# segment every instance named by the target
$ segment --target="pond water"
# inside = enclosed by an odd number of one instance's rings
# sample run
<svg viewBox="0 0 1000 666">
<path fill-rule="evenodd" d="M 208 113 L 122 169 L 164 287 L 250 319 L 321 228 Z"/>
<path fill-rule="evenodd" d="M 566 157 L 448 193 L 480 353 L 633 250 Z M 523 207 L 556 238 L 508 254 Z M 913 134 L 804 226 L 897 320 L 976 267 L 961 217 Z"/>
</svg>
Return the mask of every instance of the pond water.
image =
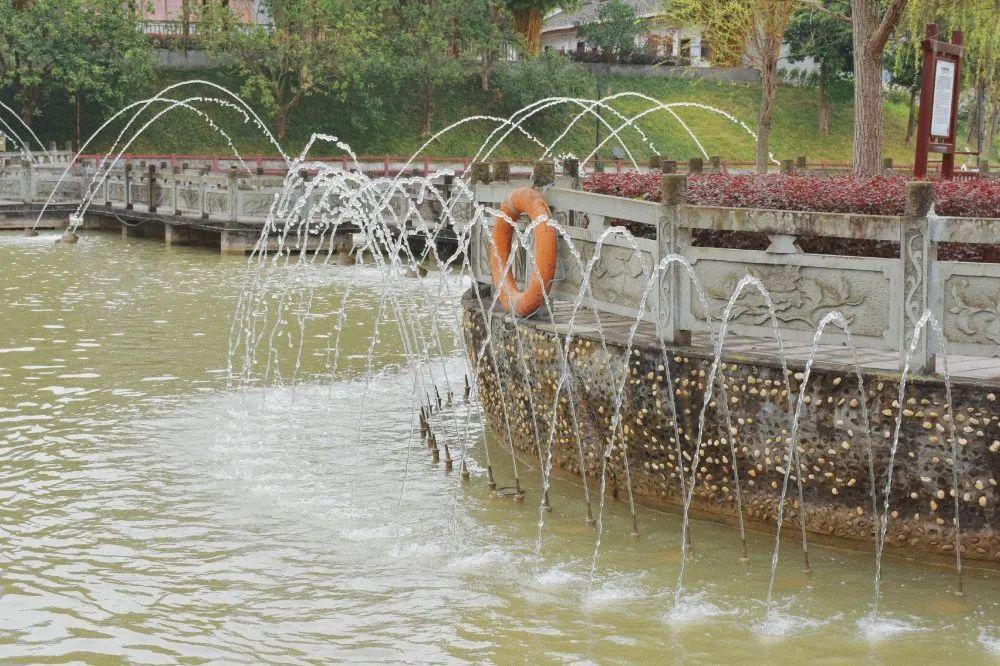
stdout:
<svg viewBox="0 0 1000 666">
<path fill-rule="evenodd" d="M 965 598 L 954 597 L 951 571 L 896 561 L 886 563 L 882 625 L 866 628 L 874 569 L 872 555 L 814 547 L 811 575 L 801 573 L 793 538 L 783 553 L 776 587 L 782 613 L 763 623 L 772 536 L 751 533 L 751 562 L 740 565 L 734 529 L 695 521 L 684 602 L 672 605 L 679 560 L 679 517 L 640 509 L 640 538 L 631 537 L 627 506 L 609 502 L 596 577 L 590 578 L 595 532 L 585 523 L 581 488 L 556 480 L 538 552 L 538 469 L 522 460 L 525 504 L 492 495 L 486 485 L 478 422 L 470 417 L 470 481 L 435 464 L 413 429 L 414 380 L 388 310 L 373 359 L 379 374 L 365 392 L 364 363 L 384 277 L 375 267 L 313 266 L 282 284 L 287 293 L 309 284 L 311 320 L 297 368 L 281 368 L 283 386 L 232 388 L 226 370 L 234 308 L 248 275 L 246 260 L 91 231 L 76 246 L 53 245 L 54 236 L 0 235 L 0 660 L 6 663 L 53 661 L 171 663 L 297 663 L 338 660 L 435 662 L 650 661 L 682 663 L 747 662 L 1000 662 L 1000 576 L 968 571 Z M 337 381 L 325 377 L 335 316 L 351 284 Z M 447 370 L 455 383 L 467 372 L 461 349 L 446 334 Z M 441 429 L 470 416 L 458 395 L 439 415 Z M 509 457 L 493 455 L 499 484 L 510 483 Z M 462 284 L 446 289 L 452 309 Z"/>
</svg>

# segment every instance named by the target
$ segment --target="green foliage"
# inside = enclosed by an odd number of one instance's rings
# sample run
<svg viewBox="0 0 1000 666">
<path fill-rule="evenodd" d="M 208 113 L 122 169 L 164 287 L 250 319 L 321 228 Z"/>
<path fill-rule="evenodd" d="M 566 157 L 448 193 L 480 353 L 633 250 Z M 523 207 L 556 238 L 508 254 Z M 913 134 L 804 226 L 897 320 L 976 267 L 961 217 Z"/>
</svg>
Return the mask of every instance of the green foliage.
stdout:
<svg viewBox="0 0 1000 666">
<path fill-rule="evenodd" d="M 851 71 L 853 64 L 852 52 L 853 48 L 851 25 L 828 13 L 807 6 L 803 10 L 793 15 L 785 32 L 785 42 L 789 49 L 788 56 L 789 62 L 800 62 L 808 58 L 826 65 L 827 72 L 832 75 Z M 850 14 L 850 0 L 821 0 L 822 4 L 828 11 L 845 16 Z"/>
<path fill-rule="evenodd" d="M 580 27 L 578 34 L 589 43 L 597 47 L 606 61 L 611 62 L 629 55 L 635 50 L 635 42 L 640 30 L 637 13 L 635 9 L 622 0 L 610 0 L 601 5 L 597 21 Z"/>
<path fill-rule="evenodd" d="M 892 83 L 909 91 L 916 92 L 920 91 L 922 80 L 922 57 L 917 51 L 913 50 L 909 44 L 904 42 L 895 45 L 886 51 L 886 66 L 890 74 Z"/>
<path fill-rule="evenodd" d="M 264 107 L 274 119 L 279 138 L 286 134 L 289 115 L 303 100 L 315 95 L 343 93 L 356 79 L 361 63 L 378 36 L 378 14 L 359 0 L 264 0 L 263 4 L 269 24 L 243 25 L 225 3 L 209 0 L 202 9 L 199 19 L 199 37 L 208 49 L 228 61 L 242 80 L 241 93 Z"/>
<path fill-rule="evenodd" d="M 29 3 L 0 0 L 0 83 L 12 87 L 25 119 L 29 120 L 38 113 L 39 103 L 43 96 L 59 96 L 89 100 L 102 108 L 119 105 L 138 84 L 148 79 L 152 68 L 151 49 L 140 28 L 137 14 L 120 0 L 35 0 Z"/>
<path fill-rule="evenodd" d="M 422 134 L 429 135 L 439 90 L 458 84 L 463 78 L 462 61 L 459 56 L 461 45 L 457 40 L 463 35 L 462 24 L 466 17 L 464 0 L 426 0 L 422 2 L 401 2 L 393 13 L 395 37 L 392 41 L 394 70 L 399 76 L 404 89 L 420 111 Z"/>
<path fill-rule="evenodd" d="M 595 88 L 595 79 L 589 72 L 563 55 L 552 51 L 546 51 L 537 57 L 518 62 L 510 62 L 497 76 L 497 87 L 501 92 L 501 110 L 506 115 L 543 98 L 559 96 L 582 97 L 591 97 Z"/>
<path fill-rule="evenodd" d="M 698 25 L 704 28 L 703 38 L 712 46 L 712 60 L 717 65 L 737 65 L 745 52 L 749 35 L 754 26 L 753 3 L 742 0 L 665 0 L 665 18 L 668 23 L 674 25 Z"/>
<path fill-rule="evenodd" d="M 938 23 L 946 35 L 956 29 L 963 31 L 966 56 L 966 70 L 971 73 L 985 75 L 989 80 L 1000 78 L 1000 4 L 995 0 L 910 0 L 904 25 L 908 40 L 915 52 L 919 51 L 926 23 Z"/>
</svg>

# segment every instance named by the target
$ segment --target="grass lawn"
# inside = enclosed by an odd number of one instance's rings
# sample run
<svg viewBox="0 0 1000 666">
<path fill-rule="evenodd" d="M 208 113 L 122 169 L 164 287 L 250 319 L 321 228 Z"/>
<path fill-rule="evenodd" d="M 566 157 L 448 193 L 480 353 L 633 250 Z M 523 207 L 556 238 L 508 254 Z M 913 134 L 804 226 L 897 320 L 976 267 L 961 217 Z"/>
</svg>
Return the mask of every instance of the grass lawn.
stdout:
<svg viewBox="0 0 1000 666">
<path fill-rule="evenodd" d="M 311 98 L 294 114 L 284 145 L 290 155 L 299 152 L 313 132 L 333 134 L 349 144 L 358 155 L 410 155 L 419 149 L 427 137 L 419 136 L 419 121 L 409 100 L 384 93 L 374 108 L 359 101 Z M 777 159 L 806 155 L 812 163 L 849 163 L 852 152 L 852 94 L 849 82 L 831 86 L 831 126 L 829 136 L 821 136 L 816 128 L 817 97 L 815 88 L 784 86 L 779 87 L 771 151 Z M 755 128 L 759 89 L 756 85 L 641 77 L 608 77 L 601 80 L 602 94 L 633 91 L 663 102 L 695 102 L 720 108 Z M 226 140 L 204 120 L 188 110 L 178 109 L 164 115 L 131 145 L 129 152 L 230 154 Z M 754 143 L 746 131 L 712 112 L 689 108 L 676 111 L 710 153 L 731 161 L 753 161 Z M 652 153 L 651 146 L 667 157 L 680 160 L 699 154 L 695 143 L 676 119 L 659 110 L 637 122 L 645 138 L 633 130 L 625 130 L 622 135 L 633 154 L 644 159 Z M 438 100 L 433 124 L 436 131 L 466 116 L 480 114 L 505 115 L 500 91 L 483 92 L 471 78 L 466 84 L 446 90 Z M 461 157 L 474 155 L 497 123 L 480 119 L 453 129 L 427 146 L 425 155 Z M 241 154 L 276 153 L 262 133 L 231 110 L 205 103 L 201 104 L 219 128 L 229 134 Z M 889 102 L 886 106 L 886 154 L 902 164 L 912 162 L 912 147 L 903 145 L 908 110 L 904 104 Z M 567 107 L 545 110 L 529 122 L 526 127 L 546 145 L 555 140 L 576 113 Z M 582 119 L 555 148 L 554 155 L 571 152 L 582 157 L 595 148 L 595 119 Z M 162 71 L 150 89 L 156 90 L 171 82 L 204 77 L 236 90 L 239 86 L 215 70 L 199 71 Z M 512 135 L 500 145 L 496 155 L 528 158 L 539 154 L 539 148 L 524 136 Z M 615 101 L 614 108 L 625 116 L 639 114 L 651 105 L 646 101 L 626 98 Z M 72 124 L 60 120 L 57 108 L 41 121 L 43 134 L 50 135 Z M 316 155 L 342 154 L 335 146 L 321 145 L 312 151 Z M 108 131 L 98 142 L 98 148 L 108 147 L 116 134 Z M 196 85 L 182 94 L 186 97 L 212 92 Z M 600 153 L 607 158 L 614 144 L 608 142 Z M 605 114 L 609 123 L 618 124 L 610 112 Z"/>
</svg>

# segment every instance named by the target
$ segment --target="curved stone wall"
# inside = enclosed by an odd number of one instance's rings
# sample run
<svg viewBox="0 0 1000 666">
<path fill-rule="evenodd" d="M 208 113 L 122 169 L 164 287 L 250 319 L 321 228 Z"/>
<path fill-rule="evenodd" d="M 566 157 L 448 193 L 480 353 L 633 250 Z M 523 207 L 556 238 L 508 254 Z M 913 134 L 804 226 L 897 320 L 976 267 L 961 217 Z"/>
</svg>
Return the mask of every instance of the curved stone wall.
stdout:
<svg viewBox="0 0 1000 666">
<path fill-rule="evenodd" d="M 875 546 L 868 444 L 861 401 L 868 405 L 879 512 L 897 411 L 904 410 L 891 495 L 887 551 L 929 561 L 954 562 L 954 503 L 950 418 L 943 379 L 911 376 L 902 406 L 898 405 L 899 373 L 865 373 L 863 397 L 855 373 L 815 364 L 808 384 L 798 437 L 807 530 L 863 549 Z M 623 499 L 627 492 L 623 454 L 627 451 L 634 496 L 639 503 L 655 507 L 681 504 L 675 429 L 681 440 L 680 454 L 689 474 L 711 356 L 690 348 L 662 349 L 645 344 L 628 351 L 623 336 L 609 336 L 607 351 L 595 334 L 579 333 L 570 344 L 569 379 L 575 411 L 565 388 L 557 404 L 552 454 L 554 466 L 572 475 L 580 475 L 581 461 L 575 432 L 579 429 L 585 473 L 594 479 L 600 476 L 602 450 L 612 442 L 608 468 L 608 493 Z M 726 519 L 736 516 L 734 458 L 747 519 L 773 531 L 784 474 L 792 408 L 779 360 L 767 365 L 727 354 L 720 368 L 732 429 L 728 434 L 719 385 L 707 412 L 693 508 Z M 525 321 L 515 328 L 498 313 L 492 317 L 489 348 L 480 363 L 471 359 L 486 417 L 498 441 L 507 442 L 533 458 L 547 447 L 557 386 L 562 372 L 563 339 L 542 322 Z M 963 555 L 970 564 L 1000 566 L 1000 417 L 1000 386 L 954 381 L 954 422 L 959 444 L 959 500 Z M 476 356 L 487 334 L 487 323 L 473 298 L 465 298 L 463 325 L 471 356 Z M 628 364 L 619 437 L 612 438 L 611 427 L 615 390 Z M 797 528 L 800 518 L 794 469 L 785 505 L 785 528 Z M 788 379 L 794 403 L 800 389 L 801 369 L 792 367 Z M 667 366 L 673 381 L 678 415 L 675 425 L 668 399 Z"/>
</svg>

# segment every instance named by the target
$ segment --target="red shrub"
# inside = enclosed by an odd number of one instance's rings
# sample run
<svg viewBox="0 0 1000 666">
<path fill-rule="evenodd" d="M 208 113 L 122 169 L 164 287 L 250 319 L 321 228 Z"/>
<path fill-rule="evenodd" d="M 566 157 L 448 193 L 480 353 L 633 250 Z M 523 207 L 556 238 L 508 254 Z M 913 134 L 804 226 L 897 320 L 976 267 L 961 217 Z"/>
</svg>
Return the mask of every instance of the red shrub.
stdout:
<svg viewBox="0 0 1000 666">
<path fill-rule="evenodd" d="M 728 207 L 891 215 L 903 213 L 907 178 L 900 176 L 867 178 L 861 179 L 847 175 L 829 176 L 800 176 L 740 174 L 691 175 L 688 181 L 688 199 L 692 204 Z M 1000 179 L 935 180 L 936 200 L 935 210 L 940 215 L 974 217 L 1000 217 Z M 617 174 L 595 174 L 584 181 L 584 190 L 623 197 L 660 201 L 660 174 L 621 173 Z"/>
</svg>

